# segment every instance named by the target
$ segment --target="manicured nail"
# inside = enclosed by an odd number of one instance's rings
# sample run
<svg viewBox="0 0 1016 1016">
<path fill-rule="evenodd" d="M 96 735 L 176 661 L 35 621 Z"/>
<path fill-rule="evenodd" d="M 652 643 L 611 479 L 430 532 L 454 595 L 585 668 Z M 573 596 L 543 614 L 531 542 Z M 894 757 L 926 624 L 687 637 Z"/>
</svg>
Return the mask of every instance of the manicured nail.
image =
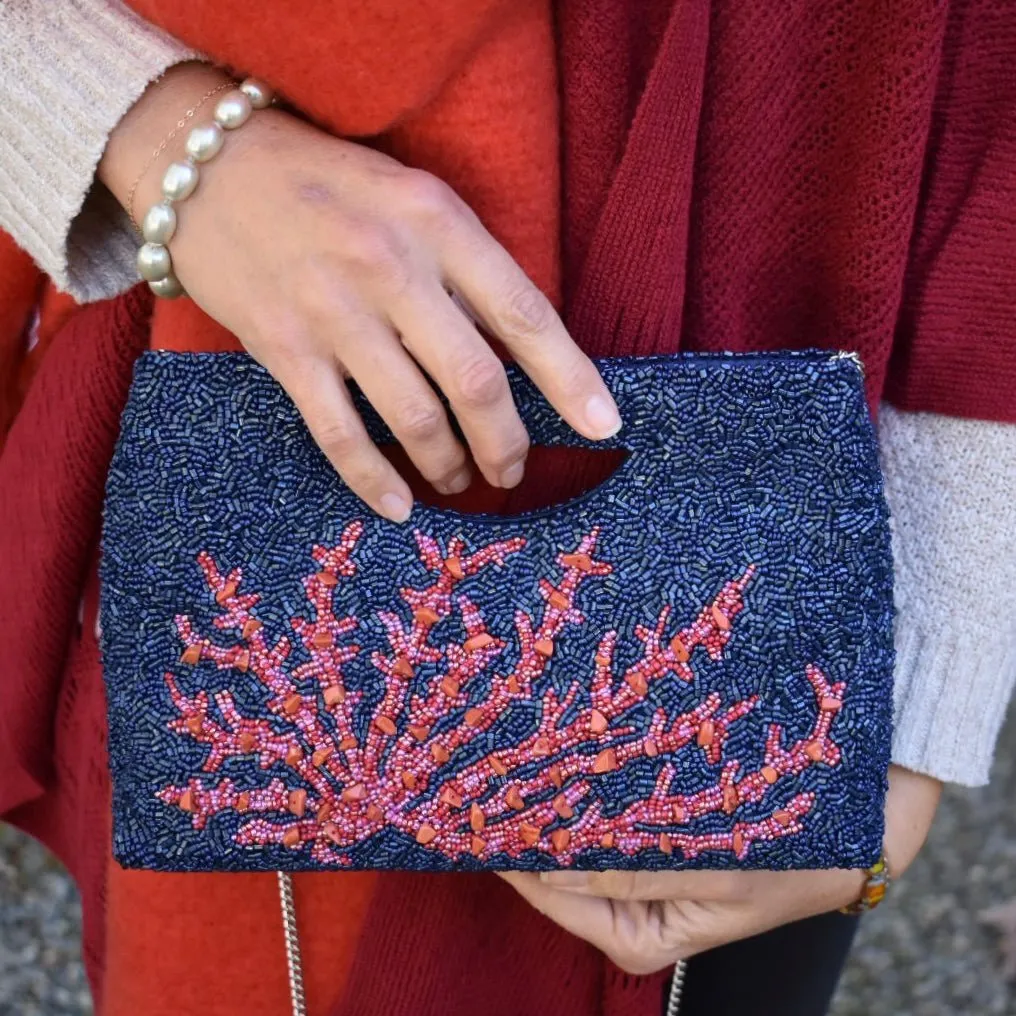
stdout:
<svg viewBox="0 0 1016 1016">
<path fill-rule="evenodd" d="M 524 461 L 518 461 L 506 469 L 500 474 L 499 479 L 500 487 L 509 488 L 516 486 L 521 481 L 524 471 Z"/>
<path fill-rule="evenodd" d="M 400 523 L 404 522 L 409 518 L 412 508 L 412 504 L 400 495 L 393 493 L 386 493 L 380 497 L 380 506 L 383 514 L 394 522 Z"/>
<path fill-rule="evenodd" d="M 540 873 L 540 880 L 548 885 L 559 888 L 580 888 L 588 884 L 588 873 L 580 871 L 556 871 Z"/>
<path fill-rule="evenodd" d="M 585 414 L 588 427 L 599 441 L 611 437 L 620 431 L 622 423 L 617 407 L 609 398 L 602 395 L 597 395 L 590 398 L 586 404 Z"/>
<path fill-rule="evenodd" d="M 450 494 L 457 494 L 462 492 L 469 486 L 471 478 L 469 471 L 467 469 L 463 469 L 453 475 L 451 479 L 446 482 L 444 492 Z"/>
</svg>

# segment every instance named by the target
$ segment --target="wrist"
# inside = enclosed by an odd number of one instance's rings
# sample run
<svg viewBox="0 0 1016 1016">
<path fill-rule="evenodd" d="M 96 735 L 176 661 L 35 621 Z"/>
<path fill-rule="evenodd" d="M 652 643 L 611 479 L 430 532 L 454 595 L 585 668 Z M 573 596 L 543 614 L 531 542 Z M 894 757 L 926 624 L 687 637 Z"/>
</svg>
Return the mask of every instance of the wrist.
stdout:
<svg viewBox="0 0 1016 1016">
<path fill-rule="evenodd" d="M 177 206 L 191 197 L 200 182 L 203 170 L 222 152 L 227 134 L 243 129 L 256 111 L 267 109 L 274 100 L 274 94 L 268 86 L 252 77 L 239 83 L 229 80 L 205 91 L 196 104 L 190 107 L 147 161 L 138 179 L 129 190 L 126 207 L 145 241 L 138 250 L 136 262 L 139 273 L 157 296 L 173 299 L 185 294 L 185 290 L 176 272 L 169 244 L 176 234 L 178 222 Z M 159 161 L 165 151 L 173 160 L 161 177 L 159 199 L 146 210 L 139 225 L 133 213 L 135 193 L 148 168 Z M 206 103 L 217 95 L 210 122 L 193 122 Z M 183 141 L 184 157 L 176 160 L 173 152 L 177 135 L 185 130 Z"/>
<path fill-rule="evenodd" d="M 157 157 L 152 156 L 178 125 L 188 110 L 192 109 L 212 90 L 231 83 L 232 79 L 222 71 L 207 64 L 191 62 L 174 66 L 148 88 L 123 118 L 111 134 L 98 169 L 98 179 L 111 191 L 118 202 L 127 210 L 132 196 L 134 214 L 139 219 L 147 208 L 159 200 L 163 175 L 170 163 L 180 157 L 189 123 Z"/>
<path fill-rule="evenodd" d="M 934 778 L 893 764 L 889 770 L 889 787 L 886 802 L 885 823 L 885 843 L 894 878 L 901 875 L 909 866 L 923 846 L 931 827 L 942 790 L 942 783 Z"/>
</svg>

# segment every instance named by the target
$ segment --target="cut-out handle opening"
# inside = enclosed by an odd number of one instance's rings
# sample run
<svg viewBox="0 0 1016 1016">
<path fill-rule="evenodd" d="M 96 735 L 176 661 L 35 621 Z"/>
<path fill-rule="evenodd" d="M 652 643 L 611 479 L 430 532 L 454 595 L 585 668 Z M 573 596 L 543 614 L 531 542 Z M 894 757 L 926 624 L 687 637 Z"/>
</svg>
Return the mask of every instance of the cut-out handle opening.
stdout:
<svg viewBox="0 0 1016 1016">
<path fill-rule="evenodd" d="M 484 514 L 505 517 L 519 517 L 561 507 L 592 496 L 612 479 L 629 459 L 631 453 L 623 448 L 576 447 L 535 445 L 529 450 L 523 480 L 517 487 L 507 490 L 489 485 L 472 463 L 473 479 L 467 491 L 457 495 L 441 495 L 421 476 L 400 445 L 384 444 L 380 449 L 406 479 L 417 501 L 434 508 L 459 512 L 465 515 Z"/>
</svg>

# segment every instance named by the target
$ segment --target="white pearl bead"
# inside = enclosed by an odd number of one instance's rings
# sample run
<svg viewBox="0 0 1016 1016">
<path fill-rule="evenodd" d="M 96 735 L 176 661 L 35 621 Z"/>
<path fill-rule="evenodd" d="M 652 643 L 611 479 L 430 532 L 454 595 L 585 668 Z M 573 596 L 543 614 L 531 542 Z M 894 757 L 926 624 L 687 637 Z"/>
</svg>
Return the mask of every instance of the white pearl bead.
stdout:
<svg viewBox="0 0 1016 1016">
<path fill-rule="evenodd" d="M 149 287 L 156 296 L 169 299 L 174 299 L 184 294 L 184 289 L 175 275 L 169 274 L 165 278 L 149 282 Z"/>
<path fill-rule="evenodd" d="M 211 123 L 193 128 L 186 139 L 185 146 L 187 154 L 197 162 L 206 162 L 215 156 L 222 148 L 224 141 L 224 131 L 217 123 Z"/>
<path fill-rule="evenodd" d="M 183 162 L 174 162 L 167 169 L 163 178 L 162 189 L 164 197 L 170 201 L 182 201 L 192 194 L 198 183 L 199 175 L 196 167 L 189 163 Z"/>
<path fill-rule="evenodd" d="M 142 234 L 144 239 L 147 243 L 164 245 L 168 244 L 175 232 L 177 224 L 177 216 L 175 211 L 169 204 L 161 203 L 151 207 L 144 217 L 142 224 Z"/>
<path fill-rule="evenodd" d="M 253 108 L 251 101 L 243 92 L 237 90 L 228 93 L 217 105 L 214 114 L 214 118 L 217 124 L 228 131 L 237 128 L 244 124 L 250 116 Z"/>
<path fill-rule="evenodd" d="M 258 110 L 266 108 L 272 103 L 275 94 L 266 84 L 253 78 L 247 78 L 240 84 L 240 89 L 249 99 L 253 108 Z"/>
<path fill-rule="evenodd" d="M 138 251 L 136 262 L 139 274 L 146 280 L 150 282 L 161 280 L 170 274 L 172 270 L 172 263 L 168 249 L 162 245 L 151 243 L 145 243 Z"/>
</svg>

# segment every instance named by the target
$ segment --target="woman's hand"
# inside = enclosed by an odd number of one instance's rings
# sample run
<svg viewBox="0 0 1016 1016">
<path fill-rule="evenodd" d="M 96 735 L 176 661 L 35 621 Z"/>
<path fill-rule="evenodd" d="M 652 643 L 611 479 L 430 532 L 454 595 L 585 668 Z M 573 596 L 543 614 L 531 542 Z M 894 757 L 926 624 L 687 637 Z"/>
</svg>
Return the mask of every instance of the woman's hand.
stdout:
<svg viewBox="0 0 1016 1016">
<path fill-rule="evenodd" d="M 461 307 L 499 339 L 569 424 L 588 438 L 603 439 L 620 429 L 620 416 L 595 367 L 570 338 L 549 301 L 448 186 L 425 172 L 413 170 L 374 150 L 335 138 L 279 110 L 265 110 L 229 136 L 221 154 L 202 168 L 199 189 L 180 206 L 180 225 L 170 245 L 175 271 L 190 296 L 209 314 L 230 330 L 287 390 L 323 451 L 352 489 L 374 509 L 401 522 L 412 506 L 408 485 L 370 440 L 350 398 L 343 378 L 353 377 L 427 480 L 443 493 L 461 492 L 469 482 L 468 458 L 428 377 L 444 392 L 478 467 L 490 483 L 509 488 L 521 480 L 529 439 L 513 404 L 502 363 Z M 103 179 L 122 201 L 139 166 L 152 149 L 153 121 L 179 114 L 208 89 L 210 69 L 191 65 L 175 70 L 117 129 L 101 168 Z M 135 204 L 139 218 L 154 201 L 168 155 L 143 178 Z"/>
<path fill-rule="evenodd" d="M 501 873 L 535 907 L 556 923 L 601 949 L 613 962 L 631 974 L 652 973 L 705 950 L 852 903 L 859 897 L 865 877 L 862 872 L 846 870 L 768 872 L 764 871 L 604 872 Z M 886 850 L 893 878 L 905 871 L 925 840 L 937 806 L 941 785 L 937 780 L 897 767 L 891 767 L 886 809 Z"/>
</svg>

